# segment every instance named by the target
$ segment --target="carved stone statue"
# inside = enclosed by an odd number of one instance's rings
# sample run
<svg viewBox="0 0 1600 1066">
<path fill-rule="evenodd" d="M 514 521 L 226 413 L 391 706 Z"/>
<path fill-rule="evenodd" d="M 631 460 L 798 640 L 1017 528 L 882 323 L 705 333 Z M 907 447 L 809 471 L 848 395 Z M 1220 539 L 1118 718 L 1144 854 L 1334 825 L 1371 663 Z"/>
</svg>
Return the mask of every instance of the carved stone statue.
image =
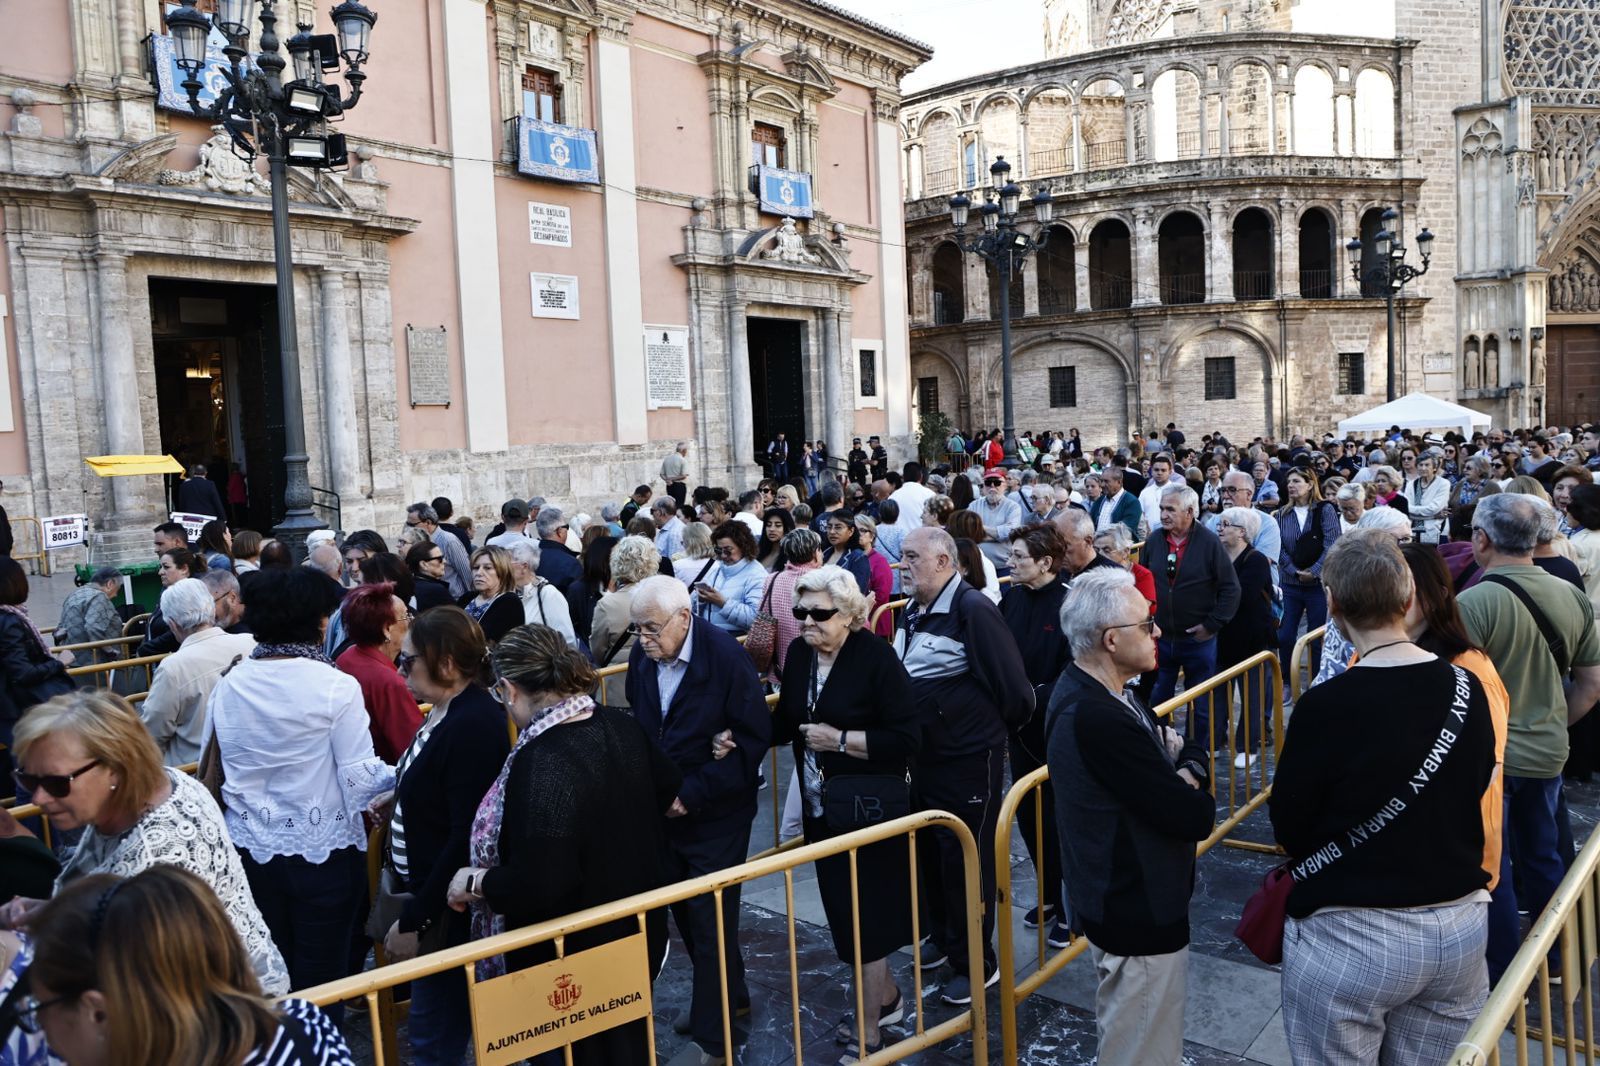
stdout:
<svg viewBox="0 0 1600 1066">
<path fill-rule="evenodd" d="M 1545 376 L 1546 372 L 1544 347 L 1542 341 L 1533 341 L 1530 352 L 1530 370 L 1531 384 L 1536 387 L 1541 388 L 1545 385 Z"/>
<path fill-rule="evenodd" d="M 1482 388 L 1487 389 L 1497 389 L 1500 385 L 1499 347 L 1497 339 L 1492 336 L 1485 341 L 1483 356 L 1483 381 Z"/>
<path fill-rule="evenodd" d="M 780 262 L 819 265 L 823 262 L 820 256 L 806 248 L 804 237 L 797 229 L 794 219 L 785 217 L 775 235 L 775 246 L 761 252 L 761 259 Z"/>
<path fill-rule="evenodd" d="M 38 137 L 43 135 L 42 121 L 30 111 L 37 104 L 37 96 L 33 91 L 25 87 L 16 87 L 10 94 L 11 103 L 15 110 L 11 132 L 18 135 Z"/>
<path fill-rule="evenodd" d="M 1482 388 L 1482 365 L 1479 349 L 1479 344 L 1476 338 L 1469 338 L 1465 345 L 1464 360 L 1464 387 L 1469 390 L 1476 390 Z"/>
<path fill-rule="evenodd" d="M 233 153 L 231 138 L 221 126 L 214 126 L 215 135 L 199 146 L 199 166 L 189 171 L 162 170 L 157 178 L 158 184 L 173 186 L 200 185 L 210 191 L 238 195 L 265 194 L 269 188 L 268 180 L 248 163 Z"/>
</svg>

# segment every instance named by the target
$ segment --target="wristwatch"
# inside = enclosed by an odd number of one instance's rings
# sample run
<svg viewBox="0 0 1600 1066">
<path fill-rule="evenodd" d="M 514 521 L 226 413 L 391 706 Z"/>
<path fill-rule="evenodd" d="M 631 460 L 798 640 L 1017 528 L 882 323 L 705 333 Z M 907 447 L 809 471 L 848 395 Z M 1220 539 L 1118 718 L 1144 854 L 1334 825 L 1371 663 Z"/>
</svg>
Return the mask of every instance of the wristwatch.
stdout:
<svg viewBox="0 0 1600 1066">
<path fill-rule="evenodd" d="M 845 754 L 847 747 L 846 739 L 847 731 L 842 730 L 840 731 L 837 751 Z"/>
</svg>

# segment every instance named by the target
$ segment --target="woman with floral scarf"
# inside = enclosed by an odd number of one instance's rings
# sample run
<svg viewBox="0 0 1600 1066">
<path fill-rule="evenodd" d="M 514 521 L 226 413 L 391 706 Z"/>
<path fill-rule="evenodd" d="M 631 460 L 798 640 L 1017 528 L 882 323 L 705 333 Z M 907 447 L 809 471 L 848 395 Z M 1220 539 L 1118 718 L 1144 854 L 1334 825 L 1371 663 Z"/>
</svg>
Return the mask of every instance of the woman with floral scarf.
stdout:
<svg viewBox="0 0 1600 1066">
<path fill-rule="evenodd" d="M 473 939 L 482 939 L 665 885 L 666 819 L 683 809 L 676 803 L 682 775 L 626 710 L 597 705 L 589 695 L 598 683 L 593 665 L 552 629 L 533 624 L 510 631 L 491 653 L 496 679 L 491 692 L 504 702 L 520 730 L 520 737 L 480 805 L 472 829 L 469 866 L 457 871 L 447 894 L 450 907 L 471 913 Z M 631 1066 L 648 1060 L 648 1018 L 603 1032 L 571 1045 L 576 1066 Z M 479 962 L 479 981 L 555 958 L 553 943 L 546 942 Z M 632 917 L 567 936 L 567 954 L 618 939 L 638 930 Z M 665 957 L 665 914 L 655 911 L 647 918 L 652 975 Z M 562 1062 L 561 1051 L 554 1051 L 547 1061 Z"/>
</svg>

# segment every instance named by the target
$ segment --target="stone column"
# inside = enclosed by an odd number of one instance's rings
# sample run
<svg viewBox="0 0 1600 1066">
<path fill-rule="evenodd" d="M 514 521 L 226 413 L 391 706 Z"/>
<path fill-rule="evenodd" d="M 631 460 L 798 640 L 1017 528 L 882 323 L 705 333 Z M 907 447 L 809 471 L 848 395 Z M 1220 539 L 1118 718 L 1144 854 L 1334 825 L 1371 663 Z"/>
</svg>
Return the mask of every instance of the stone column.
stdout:
<svg viewBox="0 0 1600 1066">
<path fill-rule="evenodd" d="M 985 261 L 978 255 L 963 253 L 963 263 L 965 274 L 965 292 L 966 300 L 965 321 L 989 321 L 990 317 L 989 279 Z"/>
<path fill-rule="evenodd" d="M 1277 227 L 1279 231 L 1279 262 L 1274 291 L 1277 295 L 1301 294 L 1299 271 L 1300 258 L 1298 213 L 1299 205 L 1296 201 L 1286 199 L 1281 201 Z"/>
<path fill-rule="evenodd" d="M 1231 230 L 1228 224 L 1227 215 L 1229 205 L 1213 201 L 1209 206 L 1207 271 L 1206 288 L 1208 302 L 1226 302 L 1235 300 L 1231 240 Z"/>
<path fill-rule="evenodd" d="M 1076 243 L 1074 248 L 1075 306 L 1076 311 L 1091 310 L 1091 282 L 1089 265 L 1090 261 L 1090 244 L 1086 239 Z"/>
<path fill-rule="evenodd" d="M 127 294 L 128 255 L 104 251 L 96 257 L 99 305 L 99 373 L 107 455 L 145 454 L 140 409 L 140 392 L 135 362 L 132 324 L 128 317 Z M 117 526 L 130 525 L 148 517 L 143 514 L 140 478 L 110 478 L 112 506 L 111 524 Z"/>
<path fill-rule="evenodd" d="M 836 308 L 826 308 L 821 313 L 821 349 L 823 404 L 823 427 L 830 454 L 838 454 L 846 440 L 846 429 L 843 414 L 843 373 L 841 345 L 840 314 Z"/>
<path fill-rule="evenodd" d="M 1132 288 L 1132 306 L 1152 306 L 1160 304 L 1160 287 L 1158 245 L 1153 212 L 1144 208 L 1136 214 L 1134 231 L 1132 237 L 1134 247 L 1131 261 L 1133 269 Z"/>
<path fill-rule="evenodd" d="M 320 338 L 326 450 L 331 489 L 342 498 L 353 499 L 360 495 L 360 467 L 347 306 L 344 274 L 337 270 L 325 269 L 320 274 L 321 302 Z"/>
<path fill-rule="evenodd" d="M 753 406 L 745 305 L 730 297 L 727 332 L 728 401 L 730 436 L 727 454 L 728 485 L 754 483 L 749 477 L 755 469 L 751 461 L 755 446 L 753 430 Z M 709 481 L 713 457 L 708 454 L 704 460 L 704 477 Z"/>
<path fill-rule="evenodd" d="M 1039 293 L 1037 259 L 1037 254 L 1021 262 L 1017 268 L 1021 271 L 1024 300 L 1023 316 L 1034 317 L 1039 314 Z"/>
</svg>

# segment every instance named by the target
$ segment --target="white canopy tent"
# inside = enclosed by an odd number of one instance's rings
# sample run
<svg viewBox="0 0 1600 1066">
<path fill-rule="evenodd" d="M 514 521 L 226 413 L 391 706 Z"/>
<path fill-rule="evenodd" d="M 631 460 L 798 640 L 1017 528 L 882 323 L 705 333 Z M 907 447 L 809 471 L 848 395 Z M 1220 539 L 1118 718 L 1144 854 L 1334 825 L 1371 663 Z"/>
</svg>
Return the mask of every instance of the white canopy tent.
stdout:
<svg viewBox="0 0 1600 1066">
<path fill-rule="evenodd" d="M 1420 393 L 1413 393 L 1338 422 L 1339 432 L 1344 435 L 1385 432 L 1393 426 L 1411 430 L 1430 429 L 1453 429 L 1470 438 L 1475 429 L 1486 429 L 1491 423 L 1490 416 L 1463 406 Z"/>
</svg>

